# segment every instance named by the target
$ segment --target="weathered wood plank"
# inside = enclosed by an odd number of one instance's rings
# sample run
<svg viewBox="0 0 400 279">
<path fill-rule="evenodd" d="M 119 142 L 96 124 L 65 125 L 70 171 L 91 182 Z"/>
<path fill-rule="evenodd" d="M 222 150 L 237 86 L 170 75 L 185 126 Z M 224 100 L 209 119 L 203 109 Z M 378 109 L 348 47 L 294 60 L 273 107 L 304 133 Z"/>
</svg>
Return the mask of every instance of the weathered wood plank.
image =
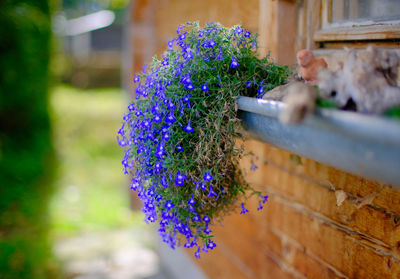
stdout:
<svg viewBox="0 0 400 279">
<path fill-rule="evenodd" d="M 335 190 L 342 190 L 356 198 L 364 198 L 369 195 L 377 193 L 371 204 L 390 213 L 394 213 L 400 216 L 400 191 L 388 185 L 356 176 L 319 163 L 307 158 L 301 157 L 301 163 L 295 165 L 291 159 L 292 153 L 255 140 L 247 140 L 245 146 L 248 151 L 257 154 L 260 165 L 265 163 L 275 165 L 285 169 L 290 173 L 307 178 L 316 183 Z"/>
<path fill-rule="evenodd" d="M 400 267 L 399 260 L 389 253 L 378 250 L 361 240 L 355 234 L 322 219 L 311 215 L 300 205 L 288 202 L 277 196 L 271 195 L 268 206 L 260 213 L 265 220 L 260 225 L 270 226 L 291 238 L 313 254 L 318 258 L 327 263 L 346 276 L 353 278 L 376 278 L 377 274 L 381 278 L 397 278 L 400 274 Z M 251 208 L 255 210 L 256 204 Z"/>
<path fill-rule="evenodd" d="M 362 206 L 363 199 L 358 199 L 346 193 L 345 199 L 339 207 L 336 194 L 338 192 L 327 186 L 318 184 L 300 176 L 291 174 L 287 171 L 275 165 L 269 164 L 261 164 L 258 171 L 248 173 L 247 180 L 254 186 L 268 193 L 274 191 L 291 201 L 297 202 L 305 205 L 311 211 L 317 212 L 327 218 L 344 226 L 348 229 L 362 234 L 367 238 L 379 245 L 384 249 L 388 249 L 395 253 L 400 253 L 396 245 L 400 242 L 400 227 L 398 223 L 399 215 L 387 213 L 373 206 L 366 205 Z M 248 161 L 246 169 L 250 163 Z M 242 160 L 243 164 L 246 161 Z"/>
</svg>

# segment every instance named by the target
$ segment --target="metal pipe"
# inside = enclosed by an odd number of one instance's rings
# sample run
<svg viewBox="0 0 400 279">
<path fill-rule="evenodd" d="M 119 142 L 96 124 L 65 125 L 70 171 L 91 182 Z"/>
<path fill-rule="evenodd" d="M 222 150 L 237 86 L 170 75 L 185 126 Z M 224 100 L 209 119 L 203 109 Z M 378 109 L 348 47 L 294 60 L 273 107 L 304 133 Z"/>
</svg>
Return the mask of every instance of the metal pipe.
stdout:
<svg viewBox="0 0 400 279">
<path fill-rule="evenodd" d="M 391 184 L 400 188 L 400 121 L 374 116 L 351 112 L 327 109 L 317 109 L 314 115 L 310 115 L 299 125 L 286 125 L 279 122 L 278 115 L 285 105 L 280 102 L 243 97 L 237 99 L 239 114 L 245 128 L 253 137 L 278 147 L 336 168 L 364 177 Z"/>
</svg>

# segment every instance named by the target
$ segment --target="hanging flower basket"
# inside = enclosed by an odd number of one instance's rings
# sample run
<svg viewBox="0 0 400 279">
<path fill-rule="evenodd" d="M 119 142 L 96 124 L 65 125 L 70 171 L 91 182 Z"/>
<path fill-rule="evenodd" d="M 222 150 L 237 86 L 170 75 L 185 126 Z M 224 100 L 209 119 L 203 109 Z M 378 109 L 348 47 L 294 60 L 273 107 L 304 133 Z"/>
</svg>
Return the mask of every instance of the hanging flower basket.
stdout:
<svg viewBox="0 0 400 279">
<path fill-rule="evenodd" d="M 197 245 L 195 256 L 200 258 L 200 251 L 206 252 L 216 246 L 212 239 L 211 224 L 226 213 L 240 207 L 243 214 L 247 212 L 244 203 L 247 197 L 254 196 L 259 199 L 259 210 L 263 207 L 268 197 L 251 188 L 245 181 L 238 165 L 239 159 L 246 154 L 242 146 L 235 144 L 236 139 L 243 139 L 240 121 L 237 117 L 236 99 L 240 96 L 261 97 L 264 92 L 284 83 L 289 75 L 288 67 L 277 65 L 266 58 L 261 59 L 256 56 L 256 36 L 238 25 L 228 29 L 217 23 L 209 23 L 203 29 L 196 23 L 188 23 L 177 28 L 177 37 L 168 42 L 168 48 L 159 61 L 155 56 L 150 67 L 143 69 L 143 73 L 134 77 L 134 81 L 137 85 L 135 99 L 128 107 L 128 112 L 123 118 L 124 122 L 118 133 L 118 143 L 126 149 L 122 163 L 126 174 L 132 177 L 131 189 L 136 190 L 144 205 L 145 222 L 159 222 L 159 232 L 165 242 L 173 248 L 181 244 L 189 248 Z"/>
</svg>

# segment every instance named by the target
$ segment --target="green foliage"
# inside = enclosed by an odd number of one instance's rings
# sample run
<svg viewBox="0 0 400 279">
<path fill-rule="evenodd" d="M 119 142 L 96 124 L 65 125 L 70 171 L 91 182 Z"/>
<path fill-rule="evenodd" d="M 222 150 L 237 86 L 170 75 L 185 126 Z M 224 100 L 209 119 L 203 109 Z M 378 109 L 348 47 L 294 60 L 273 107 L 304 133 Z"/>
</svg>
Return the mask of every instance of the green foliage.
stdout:
<svg viewBox="0 0 400 279">
<path fill-rule="evenodd" d="M 325 99 L 318 97 L 316 100 L 316 106 L 320 108 L 326 108 L 337 109 L 339 108 L 337 104 L 336 104 L 334 100 L 330 99 Z"/>
<path fill-rule="evenodd" d="M 47 201 L 51 192 L 49 182 L 51 171 L 52 149 L 50 139 L 50 125 L 47 108 L 48 70 L 50 47 L 50 14 L 48 1 L 4 1 L 0 2 L 0 166 L 0 278 L 46 278 L 49 271 L 49 248 L 46 236 L 48 222 L 47 217 Z"/>
<path fill-rule="evenodd" d="M 386 116 L 397 119 L 400 119 L 400 106 L 397 106 L 393 107 L 385 111 L 384 114 Z"/>
</svg>

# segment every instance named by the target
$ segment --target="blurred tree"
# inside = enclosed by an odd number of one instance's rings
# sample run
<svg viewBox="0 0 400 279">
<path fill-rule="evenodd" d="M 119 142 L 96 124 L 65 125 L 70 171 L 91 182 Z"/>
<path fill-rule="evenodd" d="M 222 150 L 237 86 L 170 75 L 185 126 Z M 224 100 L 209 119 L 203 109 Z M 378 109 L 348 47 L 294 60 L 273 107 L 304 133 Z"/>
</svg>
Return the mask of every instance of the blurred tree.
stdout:
<svg viewBox="0 0 400 279">
<path fill-rule="evenodd" d="M 53 152 L 50 138 L 50 126 L 47 100 L 49 73 L 48 67 L 50 52 L 51 27 L 49 1 L 45 0 L 36 0 L 20 1 L 5 0 L 0 2 L 0 167 L 0 278 L 49 278 L 51 273 L 50 248 L 47 238 L 48 221 L 47 216 L 48 201 L 51 191 L 50 183 Z"/>
</svg>

